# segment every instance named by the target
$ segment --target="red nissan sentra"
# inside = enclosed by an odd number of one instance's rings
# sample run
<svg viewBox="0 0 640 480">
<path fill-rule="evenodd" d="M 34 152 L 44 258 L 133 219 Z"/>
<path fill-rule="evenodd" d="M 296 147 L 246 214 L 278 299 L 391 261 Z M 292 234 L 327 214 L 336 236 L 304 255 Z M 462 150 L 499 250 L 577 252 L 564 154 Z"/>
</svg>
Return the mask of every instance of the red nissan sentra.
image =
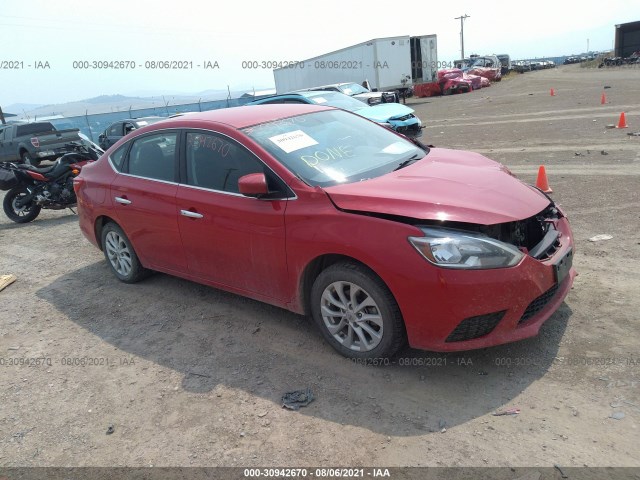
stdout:
<svg viewBox="0 0 640 480">
<path fill-rule="evenodd" d="M 94 164 L 84 167 L 75 184 L 82 232 L 103 251 L 116 278 L 129 284 L 140 280 L 153 269 L 313 316 L 327 341 L 343 355 L 356 358 L 386 357 L 394 354 L 406 341 L 413 347 L 437 351 L 474 349 L 515 341 L 536 335 L 542 325 L 560 306 L 574 281 L 572 233 L 565 214 L 547 195 L 515 178 L 504 166 L 475 153 L 427 147 L 349 112 L 312 105 L 261 105 L 218 110 L 174 118 L 143 128 L 117 142 Z"/>
</svg>

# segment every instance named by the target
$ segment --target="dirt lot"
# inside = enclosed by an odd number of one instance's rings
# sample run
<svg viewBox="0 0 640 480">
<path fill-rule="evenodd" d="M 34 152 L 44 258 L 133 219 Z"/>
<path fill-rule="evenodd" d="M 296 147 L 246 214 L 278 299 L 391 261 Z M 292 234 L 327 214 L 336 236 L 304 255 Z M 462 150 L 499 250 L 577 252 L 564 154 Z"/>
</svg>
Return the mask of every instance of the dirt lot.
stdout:
<svg viewBox="0 0 640 480">
<path fill-rule="evenodd" d="M 628 137 L 628 131 L 640 131 L 640 69 L 599 71 L 571 66 L 514 76 L 483 90 L 459 96 L 409 100 L 426 126 L 424 139 L 436 145 L 478 151 L 507 165 L 524 180 L 534 181 L 538 165 L 545 163 L 555 198 L 568 211 L 578 246 L 574 264 L 580 274 L 565 304 L 545 325 L 539 337 L 502 347 L 451 355 L 405 350 L 393 365 L 375 368 L 356 365 L 334 353 L 307 319 L 273 307 L 165 275 L 157 275 L 135 286 L 120 284 L 109 271 L 102 255 L 81 236 L 75 217 L 67 212 L 45 212 L 32 224 L 16 225 L 0 214 L 0 274 L 14 273 L 19 279 L 0 294 L 0 466 L 421 466 L 639 466 L 638 445 L 640 418 L 640 283 L 638 274 L 640 198 L 640 137 Z M 280 408 L 282 392 L 309 386 L 318 399 L 297 413 Z M 608 130 L 625 110 L 630 129 Z M 14 359 L 45 358 L 44 365 L 17 366 Z M 494 411 L 514 407 L 521 408 L 517 416 L 492 416 Z M 613 239 L 595 243 L 587 240 L 597 234 L 611 234 Z M 604 90 L 610 103 L 599 105 Z M 625 413 L 622 419 L 609 418 L 615 412 Z M 114 425 L 114 434 L 105 435 L 108 425 Z"/>
</svg>

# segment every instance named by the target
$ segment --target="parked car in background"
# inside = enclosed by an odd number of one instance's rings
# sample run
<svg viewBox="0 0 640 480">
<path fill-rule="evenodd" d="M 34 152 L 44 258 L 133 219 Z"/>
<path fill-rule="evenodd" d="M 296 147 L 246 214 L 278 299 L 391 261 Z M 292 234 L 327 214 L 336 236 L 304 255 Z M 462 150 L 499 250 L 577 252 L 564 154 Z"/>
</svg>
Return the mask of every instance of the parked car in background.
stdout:
<svg viewBox="0 0 640 480">
<path fill-rule="evenodd" d="M 138 282 L 154 269 L 312 316 L 327 342 L 343 355 L 364 360 L 392 356 L 407 341 L 412 347 L 437 351 L 468 350 L 511 342 L 536 335 L 544 322 L 559 308 L 572 286 L 575 272 L 572 266 L 573 236 L 565 214 L 547 195 L 515 178 L 504 166 L 475 153 L 428 147 L 411 141 L 354 114 L 337 109 L 310 105 L 268 105 L 228 108 L 179 117 L 139 129 L 110 148 L 98 161 L 84 167 L 74 182 L 81 232 L 103 252 L 113 276 L 126 283 Z"/>
<path fill-rule="evenodd" d="M 338 92 L 330 91 L 302 91 L 268 97 L 251 102 L 247 105 L 286 104 L 306 104 L 330 106 L 350 111 L 368 119 L 374 121 L 405 135 L 412 136 L 421 136 L 421 120 L 415 116 L 413 109 L 397 103 L 379 104 L 372 106 L 365 105 L 360 101 Z"/>
<path fill-rule="evenodd" d="M 127 134 L 137 129 L 157 122 L 165 119 L 167 117 L 152 116 L 147 117 L 142 117 L 134 119 L 127 119 L 121 120 L 110 125 L 98 138 L 98 142 L 103 149 L 107 149 Z"/>
<path fill-rule="evenodd" d="M 502 75 L 501 73 L 502 65 L 499 59 L 494 55 L 489 56 L 475 57 L 474 56 L 473 61 L 468 70 L 469 73 L 486 78 L 491 81 L 500 81 Z"/>
<path fill-rule="evenodd" d="M 496 56 L 501 63 L 501 74 L 502 76 L 507 75 L 509 71 L 511 71 L 512 67 L 510 57 L 508 54 L 498 54 L 500 55 L 496 55 Z"/>
<path fill-rule="evenodd" d="M 369 105 L 375 105 L 381 103 L 389 103 L 398 102 L 398 95 L 394 92 L 372 92 L 363 86 L 356 83 L 337 83 L 339 84 L 326 85 L 305 89 L 300 91 L 332 91 L 339 92 L 357 99 Z"/>
<path fill-rule="evenodd" d="M 58 130 L 49 122 L 0 124 L 0 161 L 19 162 L 36 166 L 42 161 L 55 159 L 68 151 L 67 145 L 72 142 L 80 141 L 79 128 Z"/>
<path fill-rule="evenodd" d="M 512 62 L 512 69 L 517 72 L 520 73 L 531 71 L 531 66 L 529 61 L 521 60 L 516 61 Z"/>
</svg>

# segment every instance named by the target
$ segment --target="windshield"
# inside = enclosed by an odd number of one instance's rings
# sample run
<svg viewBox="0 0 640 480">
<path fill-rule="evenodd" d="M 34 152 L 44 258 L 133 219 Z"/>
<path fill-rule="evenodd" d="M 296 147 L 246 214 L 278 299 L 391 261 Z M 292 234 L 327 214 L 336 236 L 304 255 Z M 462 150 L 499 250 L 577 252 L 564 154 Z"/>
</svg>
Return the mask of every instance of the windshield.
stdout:
<svg viewBox="0 0 640 480">
<path fill-rule="evenodd" d="M 330 106 L 346 110 L 353 111 L 368 107 L 363 102 L 341 93 L 337 92 L 327 92 L 329 91 L 316 95 L 311 95 L 307 96 L 307 99 L 317 104 L 321 105 Z"/>
<path fill-rule="evenodd" d="M 310 185 L 324 187 L 361 181 L 378 177 L 425 156 L 426 152 L 409 141 L 384 128 L 353 114 L 337 110 L 329 110 L 282 119 L 246 128 L 242 131 L 253 139 L 297 176 Z"/>
<path fill-rule="evenodd" d="M 472 63 L 471 67 L 483 67 L 494 68 L 495 66 L 495 62 L 492 58 L 488 57 L 480 57 L 476 59 Z"/>
<path fill-rule="evenodd" d="M 351 95 L 355 95 L 365 93 L 369 93 L 369 90 L 356 83 L 348 83 L 350 84 L 346 84 L 338 86 L 338 87 L 344 94 Z"/>
</svg>

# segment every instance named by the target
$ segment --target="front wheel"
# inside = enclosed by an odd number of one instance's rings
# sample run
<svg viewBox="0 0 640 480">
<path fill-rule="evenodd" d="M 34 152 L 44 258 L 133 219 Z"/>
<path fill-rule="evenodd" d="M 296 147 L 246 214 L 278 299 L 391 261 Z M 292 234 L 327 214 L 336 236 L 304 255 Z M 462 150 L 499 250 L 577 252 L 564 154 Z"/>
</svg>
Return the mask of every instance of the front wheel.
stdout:
<svg viewBox="0 0 640 480">
<path fill-rule="evenodd" d="M 142 266 L 134 249 L 129 240 L 121 228 L 114 223 L 109 223 L 102 229 L 102 245 L 105 257 L 115 276 L 124 283 L 135 283 L 148 276 L 149 271 Z"/>
<path fill-rule="evenodd" d="M 364 359 L 391 357 L 402 347 L 406 340 L 405 327 L 400 310 L 394 297 L 382 280 L 370 270 L 362 265 L 349 262 L 335 264 L 322 271 L 313 284 L 311 295 L 311 306 L 312 314 L 324 337 L 333 348 L 346 357 Z"/>
<path fill-rule="evenodd" d="M 20 205 L 20 200 L 29 195 L 28 189 L 22 185 L 11 190 L 4 196 L 3 207 L 5 213 L 9 219 L 17 223 L 27 223 L 33 221 L 39 214 L 41 210 L 40 206 L 35 204 L 33 200 L 24 205 Z"/>
</svg>

